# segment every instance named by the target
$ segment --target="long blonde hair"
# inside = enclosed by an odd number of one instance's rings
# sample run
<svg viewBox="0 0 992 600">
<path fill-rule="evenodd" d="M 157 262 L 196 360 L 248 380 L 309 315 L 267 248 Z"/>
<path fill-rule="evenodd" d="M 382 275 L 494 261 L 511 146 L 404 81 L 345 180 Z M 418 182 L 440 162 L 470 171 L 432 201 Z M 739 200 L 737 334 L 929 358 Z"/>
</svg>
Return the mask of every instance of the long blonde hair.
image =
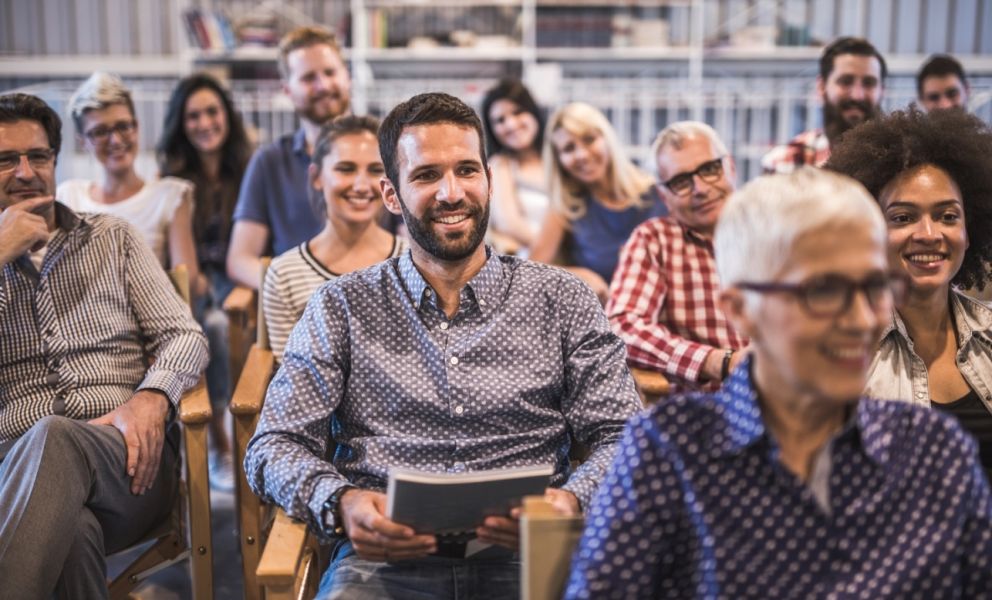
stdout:
<svg viewBox="0 0 992 600">
<path fill-rule="evenodd" d="M 556 130 L 563 129 L 574 136 L 579 137 L 593 132 L 602 135 L 609 153 L 609 162 L 606 175 L 608 186 L 615 198 L 621 199 L 624 207 L 641 205 L 641 197 L 654 183 L 653 178 L 632 163 L 621 145 L 613 128 L 603 114 L 593 106 L 582 102 L 573 102 L 557 110 L 548 121 L 543 151 L 543 158 L 548 182 L 551 209 L 572 221 L 581 218 L 587 210 L 586 201 L 587 186 L 573 177 L 562 167 L 551 139 Z"/>
</svg>

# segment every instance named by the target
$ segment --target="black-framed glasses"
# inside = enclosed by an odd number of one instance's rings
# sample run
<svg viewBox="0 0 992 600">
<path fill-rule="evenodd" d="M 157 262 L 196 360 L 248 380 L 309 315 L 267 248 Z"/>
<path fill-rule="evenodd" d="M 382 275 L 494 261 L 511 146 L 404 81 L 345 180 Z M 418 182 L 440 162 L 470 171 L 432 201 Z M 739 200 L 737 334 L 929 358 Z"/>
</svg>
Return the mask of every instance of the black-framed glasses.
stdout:
<svg viewBox="0 0 992 600">
<path fill-rule="evenodd" d="M 55 156 L 55 151 L 50 148 L 40 148 L 28 150 L 23 152 L 8 151 L 6 152 L 0 152 L 0 172 L 8 172 L 17 168 L 21 161 L 21 157 L 26 157 L 30 166 L 34 169 L 42 169 L 52 166 Z"/>
<path fill-rule="evenodd" d="M 796 296 L 804 308 L 811 316 L 823 318 L 836 317 L 846 312 L 852 304 L 855 291 L 859 290 L 863 292 L 871 307 L 877 311 L 900 305 L 908 287 L 908 278 L 902 273 L 876 273 L 860 281 L 855 281 L 845 276 L 833 274 L 813 278 L 798 284 L 791 284 L 774 282 L 764 283 L 739 283 L 736 287 L 761 293 L 783 292 Z"/>
<path fill-rule="evenodd" d="M 671 192 L 677 195 L 685 195 L 691 192 L 695 186 L 694 181 L 694 177 L 698 175 L 705 183 L 716 183 L 722 176 L 724 171 L 723 166 L 723 161 L 725 156 L 703 163 L 693 171 L 676 175 L 663 183 Z"/>
<path fill-rule="evenodd" d="M 110 126 L 97 126 L 84 133 L 85 137 L 95 143 L 105 143 L 110 137 L 114 132 L 123 137 L 129 135 L 135 131 L 137 125 L 136 120 L 132 120 L 120 121 Z"/>
</svg>

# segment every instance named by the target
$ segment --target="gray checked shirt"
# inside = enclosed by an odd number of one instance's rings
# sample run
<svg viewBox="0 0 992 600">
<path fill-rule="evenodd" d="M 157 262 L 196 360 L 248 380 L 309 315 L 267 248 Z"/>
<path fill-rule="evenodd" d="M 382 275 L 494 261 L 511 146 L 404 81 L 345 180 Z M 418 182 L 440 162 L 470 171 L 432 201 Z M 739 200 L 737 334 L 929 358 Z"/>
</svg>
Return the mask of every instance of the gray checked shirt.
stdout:
<svg viewBox="0 0 992 600">
<path fill-rule="evenodd" d="M 269 387 L 257 430 L 248 447 L 245 466 L 250 485 L 259 495 L 284 507 L 291 516 L 305 520 L 313 530 L 328 535 L 335 525 L 322 521 L 323 502 L 344 484 L 383 491 L 390 467 L 406 467 L 442 474 L 537 465 L 555 465 L 551 485 L 571 491 L 585 507 L 603 478 L 626 420 L 641 406 L 626 364 L 624 343 L 612 333 L 599 302 L 589 288 L 561 269 L 490 253 L 482 269 L 461 291 L 458 311 L 450 321 L 436 303 L 436 296 L 406 254 L 326 283 L 315 293 L 289 339 L 282 366 Z M 572 473 L 568 460 L 570 436 L 592 451 L 588 459 Z M 323 459 L 331 436 L 338 445 L 332 463 Z"/>
</svg>

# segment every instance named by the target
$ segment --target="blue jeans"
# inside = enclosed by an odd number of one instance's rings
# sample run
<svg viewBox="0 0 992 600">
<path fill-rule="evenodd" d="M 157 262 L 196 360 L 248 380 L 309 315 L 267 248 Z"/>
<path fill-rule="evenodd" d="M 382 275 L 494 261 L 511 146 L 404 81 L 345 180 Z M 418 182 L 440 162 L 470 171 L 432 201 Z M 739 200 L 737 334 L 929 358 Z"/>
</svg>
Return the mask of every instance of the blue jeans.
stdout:
<svg viewBox="0 0 992 600">
<path fill-rule="evenodd" d="M 316 598 L 320 600 L 369 600 L 387 598 L 410 600 L 442 599 L 447 600 L 512 600 L 520 597 L 520 563 L 516 560 L 494 562 L 479 560 L 434 557 L 394 563 L 373 562 L 360 559 L 352 548 L 350 541 L 344 540 L 335 547 L 332 560 L 322 579 Z"/>
</svg>

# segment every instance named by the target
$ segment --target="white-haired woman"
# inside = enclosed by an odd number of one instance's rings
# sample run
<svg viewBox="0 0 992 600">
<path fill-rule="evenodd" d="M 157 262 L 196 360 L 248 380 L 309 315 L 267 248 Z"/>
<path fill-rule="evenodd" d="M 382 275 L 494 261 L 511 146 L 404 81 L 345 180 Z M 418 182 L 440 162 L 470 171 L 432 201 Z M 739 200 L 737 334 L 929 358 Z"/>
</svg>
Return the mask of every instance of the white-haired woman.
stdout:
<svg viewBox="0 0 992 600">
<path fill-rule="evenodd" d="M 84 146 L 102 166 L 101 178 L 96 181 L 74 179 L 62 183 L 57 190 L 57 199 L 76 211 L 114 214 L 131 223 L 141 234 L 165 268 L 171 268 L 183 263 L 188 268 L 192 292 L 197 296 L 206 290 L 207 282 L 200 274 L 192 232 L 193 186 L 185 180 L 169 177 L 145 181 L 134 169 L 139 147 L 139 131 L 131 94 L 119 77 L 97 71 L 79 87 L 70 100 L 69 106 L 77 132 Z"/>
<path fill-rule="evenodd" d="M 652 178 L 631 162 L 624 151 L 612 126 L 599 110 L 585 103 L 577 102 L 566 105 L 554 113 L 547 124 L 543 160 L 548 172 L 550 211 L 531 249 L 530 259 L 543 262 L 561 262 L 587 283 L 605 301 L 608 286 L 618 263 L 620 250 L 636 226 L 650 218 L 667 214 Z"/>
<path fill-rule="evenodd" d="M 718 392 L 675 396 L 629 422 L 614 463 L 587 514 L 587 527 L 573 565 L 567 598 L 827 598 L 983 597 L 992 587 L 992 495 L 975 455 L 975 443 L 952 418 L 918 406 L 861 397 L 876 343 L 907 283 L 887 269 L 885 223 L 872 197 L 851 178 L 812 168 L 756 180 L 727 202 L 716 230 L 715 255 L 722 286 L 721 304 L 738 329 L 750 336 L 752 352 Z"/>
</svg>

